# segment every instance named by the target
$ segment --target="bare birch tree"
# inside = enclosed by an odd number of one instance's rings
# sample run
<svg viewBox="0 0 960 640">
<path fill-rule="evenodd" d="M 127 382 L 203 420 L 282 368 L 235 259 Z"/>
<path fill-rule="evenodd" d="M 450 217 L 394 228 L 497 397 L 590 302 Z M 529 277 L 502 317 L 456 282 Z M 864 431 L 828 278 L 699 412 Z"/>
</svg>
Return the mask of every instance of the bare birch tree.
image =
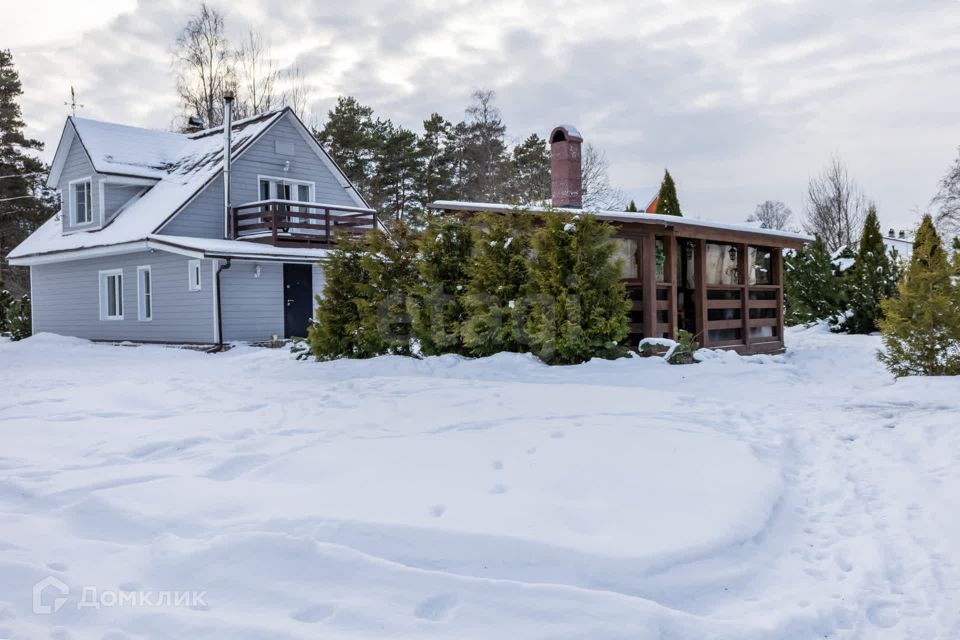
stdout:
<svg viewBox="0 0 960 640">
<path fill-rule="evenodd" d="M 867 202 L 862 192 L 850 177 L 846 167 L 839 158 L 834 157 L 829 165 L 820 175 L 810 179 L 806 196 L 806 213 L 803 226 L 806 232 L 820 237 L 832 252 L 844 247 L 856 245 L 859 241 L 867 211 Z"/>
<path fill-rule="evenodd" d="M 316 123 L 310 111 L 309 101 L 312 88 L 303 74 L 299 66 L 294 66 L 285 72 L 284 77 L 286 88 L 283 94 L 283 101 L 285 105 L 290 107 L 297 116 L 309 126 L 314 127 Z"/>
<path fill-rule="evenodd" d="M 245 40 L 233 54 L 238 93 L 238 117 L 245 117 L 267 112 L 278 107 L 283 97 L 277 94 L 281 74 L 273 57 L 261 34 L 250 28 Z"/>
<path fill-rule="evenodd" d="M 767 200 L 757 206 L 754 212 L 747 220 L 749 222 L 759 222 L 761 227 L 765 229 L 785 230 L 792 216 L 792 212 L 786 204 L 780 201 L 773 201 Z"/>
<path fill-rule="evenodd" d="M 621 191 L 611 185 L 608 174 L 609 164 L 604 152 L 589 142 L 583 145 L 581 170 L 582 180 L 582 205 L 584 209 L 603 210 L 623 210 L 625 200 Z"/>
<path fill-rule="evenodd" d="M 231 56 L 228 43 L 224 33 L 224 16 L 203 2 L 199 14 L 190 19 L 177 38 L 174 52 L 173 65 L 177 80 L 177 88 L 185 117 L 200 116 L 208 127 L 221 124 L 223 116 L 222 101 L 223 92 L 232 86 Z"/>
</svg>

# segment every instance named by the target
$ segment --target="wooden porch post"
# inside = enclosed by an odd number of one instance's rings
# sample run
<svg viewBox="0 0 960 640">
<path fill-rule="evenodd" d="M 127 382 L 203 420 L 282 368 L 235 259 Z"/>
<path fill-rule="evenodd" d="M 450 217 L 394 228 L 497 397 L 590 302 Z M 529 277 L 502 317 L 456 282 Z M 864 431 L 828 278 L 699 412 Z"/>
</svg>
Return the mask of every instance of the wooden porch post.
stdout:
<svg viewBox="0 0 960 640">
<path fill-rule="evenodd" d="M 742 286 L 741 291 L 741 321 L 742 341 L 745 346 L 749 348 L 750 338 L 749 307 L 749 286 L 748 261 L 748 246 L 746 243 L 737 245 L 738 253 L 738 278 Z"/>
<path fill-rule="evenodd" d="M 331 244 L 331 233 L 330 228 L 331 224 L 330 217 L 330 208 L 324 208 L 324 214 L 325 236 L 325 241 L 327 244 Z"/>
<path fill-rule="evenodd" d="M 656 240 L 654 234 L 647 234 L 642 237 L 642 249 L 641 253 L 642 259 L 641 269 L 643 308 L 643 325 L 644 337 L 654 337 L 656 328 L 657 312 L 656 287 Z"/>
<path fill-rule="evenodd" d="M 708 347 L 710 343 L 707 327 L 707 297 L 705 273 L 706 269 L 706 241 L 702 239 L 697 239 L 694 244 L 694 267 L 695 271 L 694 284 L 694 291 L 696 315 L 696 331 L 699 338 L 698 340 L 702 346 Z"/>
<path fill-rule="evenodd" d="M 677 275 L 676 252 L 676 238 L 672 234 L 663 236 L 664 253 L 665 255 L 664 278 L 668 285 L 668 312 L 669 338 L 676 339 L 677 335 Z"/>
<path fill-rule="evenodd" d="M 777 287 L 777 333 L 781 346 L 785 346 L 784 331 L 784 316 L 785 308 L 784 285 L 784 268 L 783 249 L 774 246 L 771 250 L 772 269 Z"/>
<path fill-rule="evenodd" d="M 271 222 L 271 228 L 273 245 L 276 246 L 278 238 L 277 213 L 277 208 L 273 205 L 268 205 L 268 209 L 271 213 L 270 212 Z"/>
</svg>

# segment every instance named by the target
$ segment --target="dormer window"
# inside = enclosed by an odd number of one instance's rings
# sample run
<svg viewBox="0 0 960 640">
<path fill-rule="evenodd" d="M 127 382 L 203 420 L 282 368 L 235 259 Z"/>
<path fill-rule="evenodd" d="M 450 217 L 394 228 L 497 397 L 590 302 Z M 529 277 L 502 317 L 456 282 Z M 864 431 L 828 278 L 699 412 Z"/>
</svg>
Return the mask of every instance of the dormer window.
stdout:
<svg viewBox="0 0 960 640">
<path fill-rule="evenodd" d="M 73 225 L 79 225 L 88 224 L 93 221 L 92 202 L 92 181 L 89 178 L 76 181 L 70 183 L 70 204 L 73 215 Z"/>
</svg>

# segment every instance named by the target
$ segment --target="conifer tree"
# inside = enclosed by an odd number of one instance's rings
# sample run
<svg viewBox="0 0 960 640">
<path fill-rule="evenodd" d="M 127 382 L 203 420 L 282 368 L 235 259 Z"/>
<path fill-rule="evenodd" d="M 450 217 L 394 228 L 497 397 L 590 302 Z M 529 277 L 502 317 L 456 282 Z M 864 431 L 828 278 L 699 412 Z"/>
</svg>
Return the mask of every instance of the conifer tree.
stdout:
<svg viewBox="0 0 960 640">
<path fill-rule="evenodd" d="M 551 163 L 546 140 L 532 133 L 527 139 L 513 149 L 510 162 L 510 174 L 507 187 L 507 193 L 509 201 L 518 205 L 528 205 L 550 199 L 551 188 Z"/>
<path fill-rule="evenodd" d="M 401 127 L 395 127 L 389 122 L 380 122 L 379 129 L 382 136 L 375 152 L 375 170 L 370 197 L 372 205 L 380 211 L 384 220 L 401 220 L 417 209 L 415 193 L 417 175 L 420 168 L 417 156 L 417 135 Z"/>
<path fill-rule="evenodd" d="M 628 334 L 627 315 L 629 307 L 619 265 L 614 259 L 613 227 L 590 214 L 570 215 L 555 213 L 546 216 L 543 226 L 536 231 L 532 241 L 534 256 L 531 262 L 531 294 L 528 300 L 527 332 L 532 352 L 545 362 L 553 364 L 573 364 L 597 357 L 614 358 L 627 351 L 620 343 Z"/>
<path fill-rule="evenodd" d="M 367 250 L 365 239 L 343 235 L 337 239 L 336 247 L 330 254 L 323 268 L 326 280 L 322 296 L 318 297 L 314 322 L 309 326 L 307 340 L 312 354 L 319 360 L 329 360 L 341 357 L 363 358 L 377 355 L 383 351 L 380 338 L 368 325 L 364 325 L 361 308 L 366 280 L 366 274 L 363 268 L 363 259 Z"/>
<path fill-rule="evenodd" d="M 896 377 L 912 375 L 960 375 L 960 289 L 931 217 L 927 214 L 922 222 L 916 236 L 910 264 L 898 288 L 898 296 L 882 302 L 884 318 L 879 322 L 885 348 L 878 357 Z"/>
<path fill-rule="evenodd" d="M 453 185 L 455 169 L 454 164 L 454 156 L 455 144 L 452 125 L 439 114 L 433 113 L 423 124 L 423 135 L 417 139 L 417 155 L 419 167 L 415 180 L 415 195 L 418 199 L 418 209 L 415 213 L 415 222 L 421 223 L 428 205 L 436 200 L 451 199 L 455 197 Z"/>
<path fill-rule="evenodd" d="M 47 168 L 39 159 L 24 152 L 40 152 L 44 145 L 38 140 L 28 138 L 24 133 L 25 123 L 22 118 L 19 99 L 23 92 L 19 76 L 9 50 L 0 50 L 0 177 L 0 200 L 5 200 L 0 206 L 0 280 L 4 281 L 15 297 L 29 290 L 29 276 L 26 268 L 9 266 L 6 260 L 7 254 L 43 223 L 57 212 L 57 204 L 55 196 L 44 188 L 44 181 Z"/>
<path fill-rule="evenodd" d="M 628 212 L 638 212 L 638 209 L 636 204 L 634 200 L 632 199 L 631 199 L 628 204 L 625 211 Z"/>
<path fill-rule="evenodd" d="M 380 144 L 379 135 L 382 131 L 378 121 L 374 121 L 372 108 L 361 104 L 352 96 L 341 96 L 333 109 L 328 112 L 327 120 L 322 129 L 313 132 L 315 137 L 362 194 L 367 195 L 371 186 L 375 172 L 375 160 Z"/>
<path fill-rule="evenodd" d="M 369 233 L 367 246 L 360 260 L 362 279 L 358 286 L 357 305 L 363 336 L 377 336 L 368 340 L 368 350 L 381 354 L 410 355 L 411 337 L 411 323 L 408 307 L 408 299 L 417 279 L 415 237 L 409 226 L 401 220 L 390 224 L 389 235 L 379 230 Z"/>
<path fill-rule="evenodd" d="M 418 251 L 417 260 L 419 280 L 414 288 L 409 305 L 414 335 L 419 342 L 421 353 L 425 355 L 437 355 L 445 353 L 466 353 L 462 338 L 462 326 L 466 318 L 464 298 L 468 277 L 466 268 L 471 256 L 473 241 L 471 231 L 459 217 L 451 215 L 432 217 L 417 242 Z"/>
<path fill-rule="evenodd" d="M 841 311 L 843 300 L 843 288 L 826 245 L 818 238 L 810 245 L 800 249 L 785 259 L 785 301 L 786 310 L 785 321 L 787 325 L 792 325 L 833 318 Z"/>
<path fill-rule="evenodd" d="M 676 188 L 674 181 L 668 170 L 665 170 L 665 174 L 659 192 L 656 213 L 667 215 L 682 216 L 682 214 L 677 195 Z"/>
<path fill-rule="evenodd" d="M 529 260 L 532 225 L 529 213 L 517 211 L 505 214 L 490 213 L 479 216 L 474 227 L 474 254 L 467 268 L 468 281 L 464 301 L 467 317 L 463 325 L 463 343 L 472 356 L 485 356 L 504 351 L 523 352 L 529 349 L 525 337 L 522 299 L 529 285 Z"/>
<path fill-rule="evenodd" d="M 878 331 L 878 322 L 882 316 L 881 301 L 895 294 L 897 273 L 896 266 L 887 254 L 875 207 L 870 207 L 865 222 L 854 266 L 850 271 L 846 288 L 848 296 L 848 309 L 847 316 L 841 324 L 841 329 L 848 332 L 864 334 Z"/>
</svg>

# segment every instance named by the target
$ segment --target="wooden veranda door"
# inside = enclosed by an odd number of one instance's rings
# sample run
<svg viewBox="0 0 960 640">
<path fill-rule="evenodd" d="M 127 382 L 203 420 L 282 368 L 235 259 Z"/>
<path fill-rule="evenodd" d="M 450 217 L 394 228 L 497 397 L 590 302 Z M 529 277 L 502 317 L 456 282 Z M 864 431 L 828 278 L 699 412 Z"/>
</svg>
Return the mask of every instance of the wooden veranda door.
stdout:
<svg viewBox="0 0 960 640">
<path fill-rule="evenodd" d="M 306 337 L 308 324 L 312 316 L 313 298 L 312 267 L 308 264 L 288 264 L 284 263 L 284 323 L 285 337 Z"/>
</svg>

